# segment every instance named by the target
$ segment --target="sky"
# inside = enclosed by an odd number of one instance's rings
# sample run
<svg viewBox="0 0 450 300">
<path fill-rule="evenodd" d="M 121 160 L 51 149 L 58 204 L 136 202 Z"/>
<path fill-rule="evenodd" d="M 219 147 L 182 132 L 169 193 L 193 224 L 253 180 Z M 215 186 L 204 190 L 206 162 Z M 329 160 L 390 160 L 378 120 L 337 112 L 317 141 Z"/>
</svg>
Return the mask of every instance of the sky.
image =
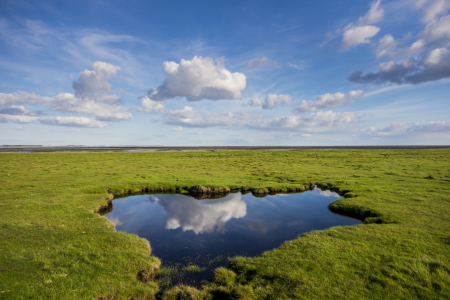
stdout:
<svg viewBox="0 0 450 300">
<path fill-rule="evenodd" d="M 0 145 L 56 145 L 232 146 L 439 145 L 450 145 L 450 0 L 264 1 L 174 1 L 105 1 L 23 1 L 1 0 L 0 5 Z"/>
</svg>

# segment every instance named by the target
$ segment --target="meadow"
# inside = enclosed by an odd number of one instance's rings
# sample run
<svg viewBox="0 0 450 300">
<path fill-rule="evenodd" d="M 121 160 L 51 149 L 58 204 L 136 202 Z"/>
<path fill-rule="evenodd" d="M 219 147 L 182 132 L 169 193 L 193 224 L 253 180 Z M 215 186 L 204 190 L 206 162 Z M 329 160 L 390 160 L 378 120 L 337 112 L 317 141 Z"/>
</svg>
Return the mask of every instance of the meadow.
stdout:
<svg viewBox="0 0 450 300">
<path fill-rule="evenodd" d="M 0 153 L 0 299 L 328 299 L 450 299 L 450 149 L 435 150 L 332 150 L 310 151 L 227 151 L 103 152 Z M 333 212 L 357 218 L 367 223 L 363 225 L 331 228 L 327 230 L 310 232 L 256 258 L 236 257 L 230 259 L 229 269 L 220 268 L 215 271 L 215 281 L 199 290 L 184 285 L 161 293 L 156 276 L 161 264 L 158 258 L 151 255 L 151 245 L 145 240 L 133 235 L 115 231 L 113 224 L 97 212 L 108 210 L 108 200 L 118 196 L 142 192 L 168 192 L 187 193 L 192 190 L 223 191 L 245 191 L 257 194 L 299 192 L 317 185 L 340 192 L 346 198 L 332 203 L 329 207 Z"/>
</svg>

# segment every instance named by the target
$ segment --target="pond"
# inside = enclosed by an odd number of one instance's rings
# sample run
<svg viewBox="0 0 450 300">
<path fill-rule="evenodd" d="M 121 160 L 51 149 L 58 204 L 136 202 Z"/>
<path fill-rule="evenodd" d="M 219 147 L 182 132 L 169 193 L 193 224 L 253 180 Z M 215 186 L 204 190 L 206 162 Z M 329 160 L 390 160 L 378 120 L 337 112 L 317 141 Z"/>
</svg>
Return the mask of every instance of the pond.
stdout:
<svg viewBox="0 0 450 300">
<path fill-rule="evenodd" d="M 185 195 L 169 194 L 136 195 L 114 200 L 112 211 L 104 215 L 115 225 L 116 230 L 138 235 L 150 242 L 153 255 L 161 259 L 161 284 L 163 289 L 178 284 L 186 284 L 198 287 L 205 281 L 212 278 L 214 269 L 221 266 L 228 267 L 228 257 L 241 256 L 257 256 L 268 250 L 279 247 L 283 242 L 294 239 L 300 234 L 315 230 L 321 230 L 336 226 L 362 224 L 361 221 L 335 214 L 328 209 L 328 204 L 342 197 L 336 193 L 315 188 L 314 190 L 301 193 L 269 195 L 265 197 L 256 197 L 251 194 L 233 193 L 219 199 L 207 199 L 199 200 Z"/>
</svg>

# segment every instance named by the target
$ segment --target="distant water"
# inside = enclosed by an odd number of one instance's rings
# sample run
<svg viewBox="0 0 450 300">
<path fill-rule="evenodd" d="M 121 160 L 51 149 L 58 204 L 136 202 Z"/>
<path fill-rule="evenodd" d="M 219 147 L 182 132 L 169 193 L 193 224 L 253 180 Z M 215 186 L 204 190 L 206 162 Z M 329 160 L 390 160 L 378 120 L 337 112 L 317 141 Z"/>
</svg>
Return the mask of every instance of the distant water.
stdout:
<svg viewBox="0 0 450 300">
<path fill-rule="evenodd" d="M 317 230 L 321 230 L 336 226 L 363 224 L 359 221 L 332 213 L 328 208 L 329 203 L 343 197 L 331 191 L 323 191 L 317 188 L 312 191 L 294 194 L 281 194 L 259 198 L 249 194 L 234 193 L 220 199 L 210 199 L 198 200 L 184 195 L 168 194 L 139 195 L 113 200 L 113 210 L 105 216 L 115 225 L 117 230 L 138 235 L 150 241 L 153 255 L 161 259 L 163 272 L 161 278 L 163 288 L 182 283 L 200 287 L 202 282 L 213 277 L 213 270 L 220 266 L 228 267 L 228 257 L 241 256 L 257 256 L 268 250 L 279 247 L 283 242 L 294 239 L 302 233 Z"/>
</svg>

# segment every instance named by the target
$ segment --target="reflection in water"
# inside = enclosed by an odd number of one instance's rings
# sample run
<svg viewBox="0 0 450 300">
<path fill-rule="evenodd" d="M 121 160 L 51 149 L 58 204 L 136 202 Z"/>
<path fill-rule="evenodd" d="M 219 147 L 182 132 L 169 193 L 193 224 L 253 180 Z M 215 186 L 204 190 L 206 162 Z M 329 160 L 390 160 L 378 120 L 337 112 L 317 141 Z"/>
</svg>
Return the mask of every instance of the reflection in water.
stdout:
<svg viewBox="0 0 450 300">
<path fill-rule="evenodd" d="M 340 195 L 334 192 L 328 190 L 322 191 L 324 190 L 318 189 L 317 188 L 313 191 L 315 191 L 321 195 L 326 197 L 330 197 L 339 198 L 340 196 Z"/>
<path fill-rule="evenodd" d="M 200 272 L 185 271 L 182 275 L 176 272 L 177 280 L 184 284 L 199 286 L 202 281 L 213 277 L 213 270 L 220 266 L 228 266 L 228 258 L 238 255 L 249 256 L 257 256 L 264 252 L 278 247 L 285 241 L 294 239 L 299 235 L 308 231 L 325 229 L 335 226 L 362 224 L 360 221 L 334 214 L 328 208 L 329 203 L 341 197 L 335 192 L 316 190 L 295 194 L 267 196 L 263 198 L 258 198 L 249 193 L 244 196 L 240 193 L 230 194 L 223 198 L 199 200 L 183 195 L 170 194 L 140 195 L 114 200 L 113 210 L 105 215 L 115 225 L 117 230 L 135 234 L 150 241 L 153 255 L 161 259 L 163 267 L 175 267 L 179 270 L 191 270 L 187 266 L 197 265 Z"/>
<path fill-rule="evenodd" d="M 123 224 L 123 222 L 118 219 L 120 218 L 116 217 L 111 217 L 110 216 L 109 221 L 112 223 L 116 226 L 124 225 Z"/>
<path fill-rule="evenodd" d="M 246 226 L 249 230 L 254 231 L 265 233 L 269 230 L 268 229 L 267 227 L 264 223 L 250 222 L 246 224 Z"/>
<path fill-rule="evenodd" d="M 191 230 L 197 234 L 202 233 L 210 233 L 217 229 L 217 231 L 223 231 L 226 222 L 233 218 L 240 218 L 245 217 L 246 213 L 247 205 L 241 198 L 241 194 L 233 194 L 228 197 L 214 200 L 205 200 L 201 201 L 192 199 L 174 198 L 173 195 L 149 195 L 150 202 L 157 203 L 162 206 L 167 214 L 167 218 L 164 224 L 165 229 L 175 229 L 180 228 L 184 231 Z"/>
</svg>

